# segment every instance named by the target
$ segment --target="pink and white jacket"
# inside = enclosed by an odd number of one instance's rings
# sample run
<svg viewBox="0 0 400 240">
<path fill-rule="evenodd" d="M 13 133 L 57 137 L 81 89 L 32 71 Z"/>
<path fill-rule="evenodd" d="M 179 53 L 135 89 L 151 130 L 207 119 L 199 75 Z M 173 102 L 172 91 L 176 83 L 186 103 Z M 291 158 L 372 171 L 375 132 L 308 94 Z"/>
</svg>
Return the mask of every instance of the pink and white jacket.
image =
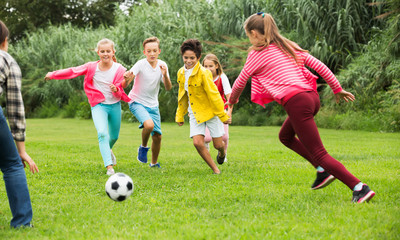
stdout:
<svg viewBox="0 0 400 240">
<path fill-rule="evenodd" d="M 91 106 L 93 107 L 99 103 L 103 102 L 105 99 L 104 95 L 98 90 L 94 87 L 93 78 L 99 61 L 94 62 L 89 62 L 83 65 L 75 67 L 53 71 L 50 76 L 51 79 L 69 79 L 77 77 L 85 74 L 84 83 L 84 90 Z M 113 84 L 117 87 L 118 91 L 112 94 L 117 98 L 126 102 L 128 102 L 131 100 L 124 91 L 121 85 L 124 79 L 123 75 L 126 70 L 121 64 L 118 68 L 113 81 Z"/>
<path fill-rule="evenodd" d="M 263 106 L 269 102 L 276 101 L 280 104 L 284 104 L 288 100 L 297 93 L 305 91 L 317 91 L 316 81 L 317 77 L 308 70 L 305 65 L 315 70 L 320 76 L 324 78 L 335 94 L 342 91 L 341 85 L 327 66 L 307 52 L 295 51 L 298 58 L 298 64 L 274 44 L 270 44 L 268 47 L 260 51 L 253 50 L 249 53 L 245 64 L 240 74 L 234 83 L 229 101 L 231 104 L 236 104 L 249 78 L 251 77 L 251 100 L 254 102 Z"/>
</svg>

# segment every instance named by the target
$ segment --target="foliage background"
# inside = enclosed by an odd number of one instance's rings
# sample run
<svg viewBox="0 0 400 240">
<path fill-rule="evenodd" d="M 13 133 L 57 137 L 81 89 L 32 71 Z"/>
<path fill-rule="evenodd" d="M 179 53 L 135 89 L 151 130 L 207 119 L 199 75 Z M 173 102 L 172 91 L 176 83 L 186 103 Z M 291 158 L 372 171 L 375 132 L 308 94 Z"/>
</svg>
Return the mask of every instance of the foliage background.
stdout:
<svg viewBox="0 0 400 240">
<path fill-rule="evenodd" d="M 84 24 L 77 24 L 73 21 L 55 22 L 42 28 L 30 29 L 24 37 L 13 42 L 10 47 L 10 52 L 19 63 L 24 76 L 23 93 L 28 117 L 67 117 L 90 118 L 90 109 L 82 88 L 83 78 L 65 81 L 52 81 L 44 83 L 43 78 L 48 71 L 79 65 L 98 59 L 94 49 L 97 41 L 105 37 L 116 41 L 117 60 L 129 69 L 137 60 L 143 57 L 141 44 L 144 39 L 153 35 L 160 38 L 162 51 L 160 58 L 168 63 L 171 79 L 174 85 L 173 90 L 168 92 L 162 89 L 160 93 L 160 110 L 164 121 L 173 121 L 176 107 L 177 86 L 176 81 L 176 72 L 183 65 L 179 52 L 179 46 L 186 38 L 199 38 L 204 46 L 204 53 L 213 52 L 219 57 L 232 84 L 238 75 L 246 59 L 249 43 L 245 36 L 242 24 L 247 17 L 256 12 L 262 11 L 272 13 L 283 35 L 299 44 L 325 63 L 335 73 L 345 89 L 354 93 L 357 99 L 355 103 L 335 105 L 331 91 L 325 85 L 322 79 L 318 80 L 323 109 L 317 117 L 319 126 L 332 128 L 359 129 L 374 131 L 400 131 L 399 58 L 399 18 L 400 0 L 392 0 L 384 2 L 353 0 L 332 0 L 324 1 L 298 0 L 273 1 L 263 0 L 222 0 L 206 1 L 166 0 L 164 1 L 128 1 L 126 12 L 113 7 L 108 16 L 113 16 L 112 20 L 93 25 L 89 20 Z M 243 125 L 280 125 L 285 118 L 285 113 L 277 103 L 268 104 L 265 108 L 250 102 L 250 84 L 248 84 L 234 113 L 234 124 Z M 124 103 L 124 120 L 136 121 Z"/>
</svg>

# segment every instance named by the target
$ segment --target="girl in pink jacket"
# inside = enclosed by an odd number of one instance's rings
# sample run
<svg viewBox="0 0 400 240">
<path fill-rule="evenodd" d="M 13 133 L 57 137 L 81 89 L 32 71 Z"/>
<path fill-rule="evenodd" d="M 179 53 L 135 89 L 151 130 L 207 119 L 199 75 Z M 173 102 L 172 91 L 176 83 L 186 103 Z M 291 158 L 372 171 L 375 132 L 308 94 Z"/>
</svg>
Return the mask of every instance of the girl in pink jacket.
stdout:
<svg viewBox="0 0 400 240">
<path fill-rule="evenodd" d="M 320 103 L 314 76 L 306 69 L 305 65 L 313 69 L 324 78 L 333 91 L 337 100 L 354 101 L 355 97 L 351 93 L 344 91 L 334 75 L 324 64 L 294 43 L 280 35 L 274 20 L 271 15 L 260 12 L 249 17 L 244 24 L 245 31 L 252 45 L 244 67 L 234 83 L 231 95 L 228 104 L 229 108 L 228 113 L 231 117 L 233 104 L 237 103 L 238 99 L 246 84 L 247 80 L 251 77 L 252 84 L 251 89 L 251 100 L 263 106 L 271 101 L 275 101 L 282 105 L 288 116 L 282 126 L 279 137 L 283 144 L 309 161 L 317 170 L 317 177 L 311 189 L 319 189 L 325 187 L 337 178 L 349 187 L 353 192 L 352 202 L 359 203 L 370 200 L 375 194 L 370 188 L 353 175 L 338 161 L 328 154 L 322 143 L 314 118 L 320 107 Z"/>
<path fill-rule="evenodd" d="M 58 79 L 71 79 L 85 74 L 84 83 L 84 90 L 91 106 L 92 118 L 97 131 L 100 150 L 107 171 L 107 175 L 111 175 L 115 173 L 113 168 L 116 164 L 116 157 L 111 150 L 119 136 L 121 121 L 121 109 L 120 100 L 127 102 L 131 101 L 121 86 L 122 81 L 124 80 L 123 75 L 126 70 L 122 65 L 116 62 L 115 53 L 114 42 L 108 39 L 103 39 L 98 42 L 96 50 L 101 60 L 94 62 L 89 62 L 83 65 L 76 67 L 54 71 L 46 74 L 45 80 Z"/>
</svg>

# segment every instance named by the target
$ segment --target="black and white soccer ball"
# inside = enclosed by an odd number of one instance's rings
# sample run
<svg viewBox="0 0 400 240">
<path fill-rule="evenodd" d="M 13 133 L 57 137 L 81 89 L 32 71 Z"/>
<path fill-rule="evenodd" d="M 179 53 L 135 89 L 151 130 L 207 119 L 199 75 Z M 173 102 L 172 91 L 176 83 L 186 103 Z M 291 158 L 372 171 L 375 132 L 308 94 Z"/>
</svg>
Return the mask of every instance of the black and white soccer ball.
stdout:
<svg viewBox="0 0 400 240">
<path fill-rule="evenodd" d="M 117 201 L 123 201 L 125 200 L 132 194 L 134 187 L 132 179 L 127 175 L 123 173 L 115 173 L 114 175 L 110 176 L 105 185 L 105 189 L 107 194 L 112 200 Z"/>
</svg>

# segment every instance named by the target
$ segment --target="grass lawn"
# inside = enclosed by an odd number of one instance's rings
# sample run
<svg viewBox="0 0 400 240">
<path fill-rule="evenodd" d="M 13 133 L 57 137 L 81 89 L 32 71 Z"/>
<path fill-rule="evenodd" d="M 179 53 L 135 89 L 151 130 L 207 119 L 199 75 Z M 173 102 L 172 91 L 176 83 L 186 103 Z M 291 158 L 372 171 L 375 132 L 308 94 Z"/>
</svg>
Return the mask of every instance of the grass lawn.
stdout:
<svg viewBox="0 0 400 240">
<path fill-rule="evenodd" d="M 11 214 L 6 197 L 4 183 L 0 183 L 0 239 L 400 239 L 400 134 L 320 129 L 321 136 L 328 151 L 334 157 L 338 159 L 356 176 L 371 187 L 377 193 L 370 203 L 357 205 L 351 203 L 352 192 L 338 180 L 326 188 L 314 191 L 310 187 L 315 177 L 315 171 L 309 163 L 282 145 L 278 139 L 279 127 L 247 127 L 231 126 L 228 161 L 220 167 L 222 175 L 215 175 L 197 153 L 189 136 L 188 122 L 182 128 L 173 123 L 163 123 L 163 142 L 160 157 L 161 169 L 152 169 L 136 160 L 137 149 L 140 144 L 141 134 L 137 123 L 122 123 L 120 138 L 113 149 L 118 161 L 115 171 L 127 173 L 133 180 L 135 189 L 130 198 L 123 202 L 112 202 L 105 193 L 104 186 L 108 178 L 99 152 L 96 132 L 92 120 L 60 119 L 28 119 L 27 124 L 27 151 L 39 166 L 40 173 L 34 175 L 27 173 L 34 213 L 33 229 L 14 230 L 9 228 Z M 210 152 L 214 158 L 217 151 L 213 148 Z"/>
</svg>

